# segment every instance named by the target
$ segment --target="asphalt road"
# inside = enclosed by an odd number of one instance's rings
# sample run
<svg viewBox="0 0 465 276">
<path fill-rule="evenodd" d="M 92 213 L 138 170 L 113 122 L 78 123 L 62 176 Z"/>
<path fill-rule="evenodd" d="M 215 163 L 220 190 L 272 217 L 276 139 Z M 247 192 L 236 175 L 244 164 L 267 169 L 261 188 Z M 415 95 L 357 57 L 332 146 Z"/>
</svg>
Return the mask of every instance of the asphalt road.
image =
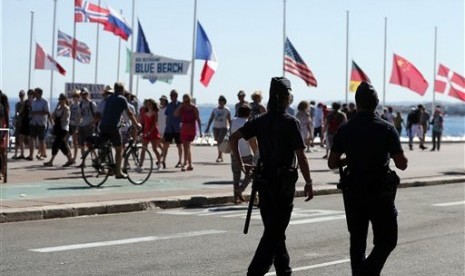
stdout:
<svg viewBox="0 0 465 276">
<path fill-rule="evenodd" d="M 246 205 L 240 206 L 214 207 L 207 209 L 175 209 L 111 215 L 0 224 L 0 275 L 189 275 L 245 275 L 246 269 L 255 249 L 262 231 L 261 222 L 257 215 L 253 218 L 248 236 L 241 233 Z M 422 275 L 464 275 L 465 248 L 464 237 L 464 191 L 465 183 L 439 186 L 408 188 L 399 190 L 397 204 L 399 211 L 399 243 L 386 265 L 382 275 Z M 304 203 L 302 198 L 297 198 L 295 211 L 287 232 L 289 249 L 294 275 L 350 275 L 350 265 L 348 261 L 348 234 L 340 195 L 317 196 L 312 202 Z"/>
</svg>

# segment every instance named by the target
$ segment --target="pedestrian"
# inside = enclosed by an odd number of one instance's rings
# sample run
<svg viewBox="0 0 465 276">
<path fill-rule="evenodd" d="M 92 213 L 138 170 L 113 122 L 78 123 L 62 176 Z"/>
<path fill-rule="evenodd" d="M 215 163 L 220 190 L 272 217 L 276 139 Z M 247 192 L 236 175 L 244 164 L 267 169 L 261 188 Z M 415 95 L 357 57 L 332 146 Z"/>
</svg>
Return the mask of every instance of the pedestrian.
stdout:
<svg viewBox="0 0 465 276">
<path fill-rule="evenodd" d="M 295 109 L 292 107 L 293 99 L 294 101 L 293 95 L 290 95 L 289 104 L 289 106 L 286 111 L 289 115 L 294 116 L 296 115 Z"/>
<path fill-rule="evenodd" d="M 30 146 L 30 155 L 27 159 L 32 161 L 34 152 L 34 143 L 38 140 L 38 153 L 35 157 L 39 160 L 42 160 L 47 157 L 46 152 L 46 148 L 45 141 L 47 122 L 50 115 L 49 110 L 49 104 L 47 100 L 42 97 L 44 91 L 40 88 L 35 88 L 34 91 L 35 98 L 32 102 L 31 107 L 31 114 L 32 114 L 30 126 L 31 141 Z"/>
<path fill-rule="evenodd" d="M 297 107 L 298 111 L 296 115 L 296 117 L 298 120 L 300 124 L 300 133 L 308 152 L 310 151 L 310 142 L 312 139 L 312 130 L 311 126 L 313 125 L 309 111 L 309 103 L 306 101 L 301 101 Z"/>
<path fill-rule="evenodd" d="M 431 117 L 429 112 L 427 112 L 425 107 L 423 105 L 420 111 L 421 111 L 420 119 L 420 123 L 422 127 L 423 131 L 422 139 L 425 143 L 426 142 L 425 137 L 430 128 L 430 123 Z"/>
<path fill-rule="evenodd" d="M 191 98 L 188 94 L 184 94 L 182 103 L 175 111 L 174 115 L 181 118 L 180 138 L 183 145 L 184 157 L 184 161 L 181 167 L 181 171 L 193 171 L 192 161 L 191 144 L 194 140 L 196 136 L 196 124 L 197 122 L 200 135 L 202 137 L 201 127 L 201 123 L 198 110 L 196 106 L 191 102 Z"/>
<path fill-rule="evenodd" d="M 268 105 L 268 112 L 259 116 L 253 117 L 241 128 L 232 134 L 230 141 L 233 155 L 239 156 L 238 141 L 242 138 L 247 140 L 253 137 L 257 138 L 260 151 L 260 171 L 256 172 L 258 176 L 255 181 L 258 189 L 260 212 L 264 226 L 264 231 L 254 256 L 249 266 L 247 275 L 265 275 L 273 263 L 278 275 L 291 275 L 290 259 L 286 246 L 286 237 L 285 232 L 290 220 L 293 207 L 293 200 L 295 192 L 295 184 L 298 178 L 297 165 L 295 161 L 297 157 L 299 167 L 306 182 L 304 190 L 307 202 L 313 197 L 313 191 L 308 162 L 304 152 L 305 146 L 299 131 L 299 123 L 296 118 L 287 114 L 286 110 L 289 104 L 289 98 L 291 87 L 288 79 L 281 77 L 275 77 L 271 79 L 270 94 Z M 241 159 L 237 159 L 244 172 L 248 172 Z"/>
<path fill-rule="evenodd" d="M 322 103 L 318 103 L 315 112 L 313 123 L 313 128 L 314 130 L 313 135 L 313 139 L 314 139 L 318 136 L 319 136 L 320 142 L 320 146 L 324 148 L 324 128 L 323 130 L 324 124 L 324 120 L 323 105 Z"/>
<path fill-rule="evenodd" d="M 208 133 L 212 122 L 213 122 L 213 134 L 214 138 L 217 143 L 218 156 L 216 160 L 217 163 L 223 162 L 222 153 L 219 148 L 220 145 L 223 141 L 228 131 L 228 129 L 231 124 L 231 117 L 229 108 L 226 106 L 227 100 L 223 95 L 220 95 L 218 99 L 218 106 L 213 109 L 206 128 L 205 132 Z"/>
<path fill-rule="evenodd" d="M 156 156 L 157 162 L 156 161 L 157 166 L 156 168 L 158 171 L 161 167 L 161 155 L 158 151 L 158 147 L 160 142 L 161 137 L 158 128 L 158 113 L 159 109 L 157 103 L 152 99 L 145 100 L 145 105 L 146 109 L 142 118 L 144 126 L 142 136 L 142 144 L 145 148 L 150 143 L 154 152 Z M 145 152 L 143 152 L 141 158 L 143 164 L 145 157 Z"/>
<path fill-rule="evenodd" d="M 175 142 L 178 150 L 178 161 L 174 168 L 181 168 L 182 164 L 181 162 L 182 158 L 182 145 L 180 136 L 181 118 L 174 115 L 174 114 L 177 109 L 182 103 L 177 100 L 178 96 L 178 92 L 175 90 L 170 91 L 170 103 L 167 105 L 165 113 L 166 115 L 166 125 L 163 138 L 164 142 L 163 147 L 161 163 L 164 170 L 166 167 L 166 159 L 170 143 Z"/>
<path fill-rule="evenodd" d="M 4 131 L 0 131 L 0 168 L 1 166 L 0 175 L 0 180 L 4 178 L 6 174 L 7 164 L 6 166 L 7 159 L 7 155 L 6 151 L 9 141 L 6 139 L 9 137 L 8 132 Z M 0 127 L 9 129 L 9 120 L 10 106 L 7 95 L 0 90 Z"/>
<path fill-rule="evenodd" d="M 163 138 L 166 126 L 166 109 L 168 102 L 168 100 L 166 96 L 164 95 L 162 95 L 159 100 L 160 101 L 158 115 L 158 127 L 160 134 L 161 138 L 160 145 L 160 150 L 162 150 Z"/>
<path fill-rule="evenodd" d="M 352 102 L 351 101 L 348 105 L 348 110 L 346 114 L 347 118 L 347 120 L 349 120 L 356 116 L 355 115 L 357 111 L 356 110 L 356 105 Z"/>
<path fill-rule="evenodd" d="M 53 121 L 53 130 L 54 140 L 52 146 L 52 154 L 50 160 L 42 164 L 46 167 L 53 167 L 53 162 L 59 150 L 66 156 L 68 160 L 62 167 L 68 167 L 74 164 L 68 143 L 68 137 L 70 118 L 70 109 L 68 105 L 67 98 L 62 92 L 58 98 L 58 102 L 57 106 L 49 118 Z"/>
<path fill-rule="evenodd" d="M 124 150 L 126 144 L 128 143 L 130 139 L 136 140 L 137 138 L 137 128 L 136 128 L 132 126 L 132 122 L 127 112 L 123 111 L 120 122 L 120 130 L 122 138 L 122 145 Z M 137 115 L 136 109 L 133 105 L 134 101 L 131 101 L 132 97 L 131 93 L 129 91 L 125 91 L 124 96 L 128 102 L 128 109 L 137 117 L 136 113 Z M 141 121 L 140 118 L 139 121 Z"/>
<path fill-rule="evenodd" d="M 21 119 L 21 111 L 24 107 L 25 103 L 25 94 L 24 90 L 20 90 L 19 93 L 19 100 L 15 105 L 15 114 L 13 120 L 14 126 L 15 148 L 15 152 L 13 157 L 12 158 L 13 160 L 22 159 L 24 158 L 24 135 L 20 132 L 22 120 Z M 18 148 L 20 152 L 19 156 L 18 154 Z"/>
<path fill-rule="evenodd" d="M 357 114 L 346 124 L 341 126 L 334 138 L 334 143 L 328 161 L 328 168 L 335 169 L 347 165 L 345 172 L 341 176 L 342 180 L 341 185 L 348 228 L 350 235 L 350 254 L 352 275 L 379 275 L 389 255 L 396 246 L 398 234 L 397 215 L 395 204 L 395 193 L 399 179 L 395 173 L 389 169 L 389 162 L 392 157 L 397 168 L 403 170 L 407 169 L 407 160 L 402 149 L 398 134 L 393 125 L 380 118 L 375 111 L 379 101 L 377 94 L 372 85 L 363 81 L 356 90 L 355 99 L 357 107 Z M 366 257 L 367 236 L 369 223 L 372 223 L 374 246 L 370 254 Z M 342 154 L 346 154 L 346 158 L 341 159 Z"/>
<path fill-rule="evenodd" d="M 326 118 L 325 122 L 326 138 L 326 153 L 323 157 L 323 158 L 327 158 L 330 150 L 333 144 L 333 142 L 334 136 L 341 125 L 347 121 L 346 115 L 342 112 L 340 111 L 341 105 L 341 104 L 340 104 L 336 102 L 332 103 L 332 110 L 328 115 Z"/>
<path fill-rule="evenodd" d="M 235 105 L 235 112 L 234 117 L 238 117 L 238 112 L 239 108 L 245 104 L 249 105 L 247 104 L 250 104 L 246 101 L 245 100 L 246 93 L 242 90 L 240 90 L 237 95 L 238 99 L 238 101 Z"/>
<path fill-rule="evenodd" d="M 409 114 L 407 118 L 409 129 L 409 149 L 413 151 L 413 138 L 418 137 L 420 141 L 420 149 L 424 150 L 428 148 L 424 146 L 423 133 L 424 132 L 423 127 L 421 123 L 421 119 L 422 115 L 421 113 L 423 108 L 423 105 L 419 104 L 416 109 L 414 107 L 412 110 Z"/>
<path fill-rule="evenodd" d="M 70 111 L 69 128 L 68 136 L 66 139 L 68 142 L 70 136 L 72 139 L 73 150 L 72 154 L 72 158 L 73 162 L 75 162 L 78 151 L 79 146 L 78 143 L 78 131 L 80 119 L 80 89 L 76 89 L 72 92 L 71 96 L 72 98 L 72 102 L 69 106 Z"/>
<path fill-rule="evenodd" d="M 441 138 L 443 130 L 443 125 L 444 121 L 443 114 L 441 110 L 441 106 L 437 105 L 431 122 L 432 128 L 432 142 L 433 146 L 431 150 L 431 151 L 440 150 Z"/>
<path fill-rule="evenodd" d="M 400 137 L 402 132 L 402 127 L 405 126 L 405 123 L 403 118 L 402 117 L 401 113 L 398 111 L 397 110 L 396 115 L 394 118 L 394 125 Z"/>
<path fill-rule="evenodd" d="M 23 137 L 23 141 L 26 146 L 27 144 L 30 150 L 31 147 L 32 139 L 30 131 L 30 126 L 32 115 L 32 102 L 34 99 L 34 90 L 30 88 L 27 92 L 27 98 L 20 112 L 20 116 L 21 124 L 20 133 Z M 34 155 L 30 153 L 29 156 L 24 158 L 25 159 L 31 161 L 33 160 L 32 156 Z"/>
<path fill-rule="evenodd" d="M 239 163 L 237 158 L 241 158 L 243 164 L 251 166 L 253 163 L 253 156 L 251 147 L 249 143 L 243 139 L 238 140 L 239 154 L 241 154 L 237 157 L 231 153 L 231 168 L 233 175 L 233 182 L 234 204 L 239 204 L 246 201 L 241 193 L 246 189 L 251 180 L 251 175 L 245 174 L 244 178 L 241 182 L 241 177 L 242 171 Z M 250 108 L 246 103 L 242 106 L 238 108 L 238 116 L 233 118 L 231 122 L 231 127 L 230 129 L 231 135 L 243 126 L 247 121 L 250 116 Z"/>
<path fill-rule="evenodd" d="M 78 131 L 78 144 L 81 150 L 81 156 L 83 156 L 85 150 L 85 146 L 86 138 L 93 135 L 94 131 L 95 131 L 94 118 L 97 107 L 96 103 L 90 99 L 90 94 L 87 88 L 84 87 L 81 91 L 80 95 L 81 97 L 81 101 L 79 104 L 80 117 L 80 121 Z"/>
<path fill-rule="evenodd" d="M 261 103 L 262 99 L 263 99 L 261 91 L 257 90 L 251 96 L 252 101 L 250 104 L 251 112 L 251 116 L 253 117 L 259 114 L 265 113 L 266 112 L 266 108 Z"/>
<path fill-rule="evenodd" d="M 126 99 L 123 95 L 124 91 L 125 91 L 124 86 L 121 82 L 116 82 L 114 86 L 114 92 L 105 99 L 105 103 L 99 126 L 102 139 L 109 139 L 115 150 L 115 178 L 120 179 L 127 178 L 127 175 L 123 173 L 121 169 L 122 159 L 122 142 L 120 133 L 117 126 L 118 126 L 123 111 L 126 111 L 134 126 L 141 127 L 135 115 L 128 107 L 128 103 Z"/>
</svg>

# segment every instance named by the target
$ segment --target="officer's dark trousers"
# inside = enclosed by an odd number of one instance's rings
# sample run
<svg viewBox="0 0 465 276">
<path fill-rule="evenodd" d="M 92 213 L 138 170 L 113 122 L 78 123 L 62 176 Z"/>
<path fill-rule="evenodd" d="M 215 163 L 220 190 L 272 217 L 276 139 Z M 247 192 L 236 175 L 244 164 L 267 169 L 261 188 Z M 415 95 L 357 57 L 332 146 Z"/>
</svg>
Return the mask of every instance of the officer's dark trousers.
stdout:
<svg viewBox="0 0 465 276">
<path fill-rule="evenodd" d="M 365 276 L 380 275 L 382 269 L 389 255 L 396 246 L 398 234 L 397 213 L 394 202 L 394 197 L 388 197 L 382 196 L 375 192 L 362 192 L 344 191 L 343 195 L 347 222 L 350 235 L 350 252 L 352 272 L 352 276 L 357 276 L 361 275 Z M 369 222 L 371 221 L 374 239 L 373 242 L 374 246 L 372 251 L 367 258 L 365 256 L 367 235 L 368 233 Z"/>
<path fill-rule="evenodd" d="M 289 265 L 290 260 L 285 242 L 286 237 L 285 232 L 290 220 L 291 214 L 293 207 L 293 201 L 295 190 L 295 182 L 297 179 L 297 173 L 291 177 L 291 185 L 284 186 L 274 183 L 265 187 L 259 188 L 259 200 L 260 212 L 264 226 L 264 232 L 251 263 L 249 266 L 247 275 L 252 276 L 261 276 L 266 274 L 274 262 L 277 276 L 287 275 L 291 275 L 292 271 Z"/>
</svg>

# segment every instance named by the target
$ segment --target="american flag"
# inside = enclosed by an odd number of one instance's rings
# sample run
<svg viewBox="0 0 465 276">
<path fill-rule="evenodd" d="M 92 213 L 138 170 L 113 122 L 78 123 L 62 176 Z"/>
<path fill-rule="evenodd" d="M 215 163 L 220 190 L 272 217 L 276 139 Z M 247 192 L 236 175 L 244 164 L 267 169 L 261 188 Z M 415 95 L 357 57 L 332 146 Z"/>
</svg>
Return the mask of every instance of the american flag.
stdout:
<svg viewBox="0 0 465 276">
<path fill-rule="evenodd" d="M 79 41 L 59 30 L 58 31 L 58 38 L 57 42 L 58 44 L 57 55 L 62 56 L 74 58 L 78 61 L 82 63 L 90 63 L 91 52 L 88 46 L 84 43 Z"/>
<path fill-rule="evenodd" d="M 82 3 L 82 0 L 75 0 L 75 22 L 91 22 L 103 24 L 105 25 L 108 20 L 109 10 L 96 5 L 86 1 Z"/>
<path fill-rule="evenodd" d="M 290 39 L 286 38 L 285 46 L 284 63 L 284 70 L 301 78 L 306 82 L 307 86 L 312 86 L 317 87 L 317 82 L 313 74 L 309 68 L 305 63 L 289 40 Z"/>
</svg>

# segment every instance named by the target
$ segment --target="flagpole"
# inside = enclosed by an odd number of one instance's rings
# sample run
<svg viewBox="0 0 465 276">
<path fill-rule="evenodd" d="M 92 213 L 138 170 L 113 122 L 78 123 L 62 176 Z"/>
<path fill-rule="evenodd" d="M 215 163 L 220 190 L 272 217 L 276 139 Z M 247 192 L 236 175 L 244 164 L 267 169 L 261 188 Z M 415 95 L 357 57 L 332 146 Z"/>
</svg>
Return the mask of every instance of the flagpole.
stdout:
<svg viewBox="0 0 465 276">
<path fill-rule="evenodd" d="M 130 63 L 129 82 L 129 89 L 130 93 L 133 93 L 133 77 L 134 59 L 133 55 L 134 53 L 134 32 L 131 36 L 131 58 Z M 132 20 L 131 25 L 132 23 L 132 27 L 134 30 L 135 9 L 135 0 L 132 0 Z M 136 94 L 136 98 L 138 98 L 137 92 Z"/>
<path fill-rule="evenodd" d="M 193 98 L 194 82 L 195 61 L 196 41 L 196 37 L 197 17 L 197 0 L 194 0 L 194 8 L 193 27 L 193 32 L 192 51 L 191 70 L 190 90 L 190 94 L 191 98 Z"/>
<path fill-rule="evenodd" d="M 29 58 L 29 62 L 28 79 L 28 87 L 26 88 L 30 89 L 31 87 L 31 80 L 32 62 L 32 44 L 33 34 L 34 16 L 34 11 L 31 11 L 31 16 L 30 33 L 30 41 Z"/>
<path fill-rule="evenodd" d="M 282 54 L 283 54 L 282 62 L 283 78 L 285 75 L 284 65 L 285 55 L 285 50 L 286 32 L 286 0 L 283 0 L 283 45 L 283 50 Z"/>
<path fill-rule="evenodd" d="M 76 52 L 76 42 L 77 44 L 76 35 L 76 21 L 74 18 L 73 29 L 73 41 L 72 58 L 72 88 L 74 91 L 75 84 L 74 86 L 75 80 L 75 76 Z"/>
<path fill-rule="evenodd" d="M 435 26 L 434 44 L 434 64 L 433 73 L 434 75 L 433 80 L 433 84 L 436 77 L 436 71 L 437 53 L 437 26 Z M 432 113 L 434 112 L 435 108 L 435 92 L 434 85 L 432 85 L 432 92 L 433 96 L 432 101 Z"/>
<path fill-rule="evenodd" d="M 121 44 L 121 39 L 119 39 L 118 42 L 118 50 L 117 67 L 117 76 L 116 81 L 119 81 L 120 79 L 120 60 Z M 120 11 L 121 15 L 123 14 L 123 10 L 121 8 Z"/>
<path fill-rule="evenodd" d="M 95 63 L 95 78 L 94 83 L 97 84 L 98 70 L 98 62 L 99 44 L 99 24 L 95 24 L 97 25 L 96 40 L 96 46 Z M 101 4 L 101 0 L 98 1 L 98 5 L 100 8 Z"/>
<path fill-rule="evenodd" d="M 55 56 L 55 50 L 56 44 L 55 46 L 56 40 L 55 42 L 56 35 L 55 37 L 56 21 L 56 12 L 57 0 L 54 0 L 54 4 L 53 21 L 52 41 L 52 57 L 54 60 Z M 53 80 L 54 70 L 51 70 L 50 92 L 50 96 L 49 103 L 50 105 L 52 103 L 53 87 Z"/>
<path fill-rule="evenodd" d="M 387 17 L 385 17 L 384 36 L 384 60 L 383 67 L 384 65 L 383 72 L 383 99 L 382 104 L 383 102 L 383 107 L 385 106 L 386 90 L 386 67 L 387 49 Z"/>
<path fill-rule="evenodd" d="M 346 11 L 347 16 L 346 25 L 346 67 L 346 71 L 345 90 L 345 102 L 347 105 L 348 101 L 348 88 L 349 82 L 348 77 L 349 71 L 348 73 L 349 59 L 349 10 Z"/>
</svg>

